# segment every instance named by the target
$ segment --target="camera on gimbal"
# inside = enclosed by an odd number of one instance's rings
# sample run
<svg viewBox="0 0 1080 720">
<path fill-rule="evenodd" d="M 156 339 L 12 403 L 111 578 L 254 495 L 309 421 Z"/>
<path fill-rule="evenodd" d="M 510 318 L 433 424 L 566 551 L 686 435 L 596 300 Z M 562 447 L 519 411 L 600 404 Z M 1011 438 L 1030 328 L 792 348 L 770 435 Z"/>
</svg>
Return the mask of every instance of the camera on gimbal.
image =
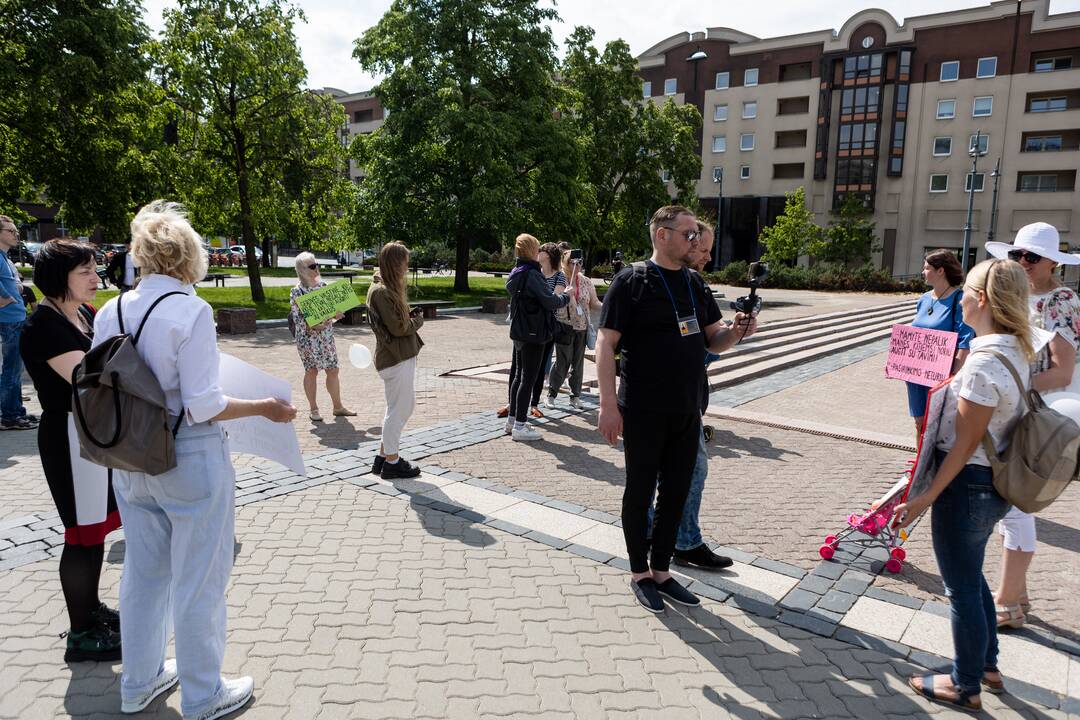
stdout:
<svg viewBox="0 0 1080 720">
<path fill-rule="evenodd" d="M 729 304 L 731 308 L 746 315 L 755 315 L 760 311 L 762 304 L 762 299 L 756 292 L 760 283 L 766 276 L 768 272 L 768 264 L 763 262 L 752 262 L 749 267 L 748 277 L 750 288 L 749 295 L 740 297 Z"/>
</svg>

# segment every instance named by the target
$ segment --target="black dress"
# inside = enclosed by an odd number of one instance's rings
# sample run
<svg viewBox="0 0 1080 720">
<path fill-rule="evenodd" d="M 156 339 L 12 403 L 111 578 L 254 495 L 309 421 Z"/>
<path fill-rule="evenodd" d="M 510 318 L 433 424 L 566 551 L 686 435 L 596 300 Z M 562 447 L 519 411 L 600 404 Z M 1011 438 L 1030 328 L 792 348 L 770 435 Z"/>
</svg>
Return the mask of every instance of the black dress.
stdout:
<svg viewBox="0 0 1080 720">
<path fill-rule="evenodd" d="M 75 545 L 101 545 L 108 533 L 120 526 L 120 517 L 116 507 L 109 471 L 80 458 L 77 438 L 71 418 L 71 385 L 47 364 L 50 359 L 74 351 L 88 352 L 91 347 L 91 337 L 83 334 L 66 318 L 50 306 L 41 304 L 25 323 L 20 340 L 20 351 L 26 368 L 33 381 L 43 410 L 38 430 L 38 447 L 43 468 L 53 499 L 65 528 L 65 543 Z M 80 310 L 89 327 L 93 328 L 93 310 L 84 305 Z"/>
</svg>

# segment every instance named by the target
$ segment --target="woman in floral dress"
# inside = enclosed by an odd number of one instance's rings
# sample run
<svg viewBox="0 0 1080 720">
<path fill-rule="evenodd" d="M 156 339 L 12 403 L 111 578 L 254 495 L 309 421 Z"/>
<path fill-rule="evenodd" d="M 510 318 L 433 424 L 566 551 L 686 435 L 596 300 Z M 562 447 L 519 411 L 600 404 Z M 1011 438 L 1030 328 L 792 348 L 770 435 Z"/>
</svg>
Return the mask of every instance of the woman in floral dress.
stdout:
<svg viewBox="0 0 1080 720">
<path fill-rule="evenodd" d="M 333 416 L 353 416 L 357 415 L 342 404 L 340 392 L 339 365 L 333 329 L 334 318 L 312 327 L 308 326 L 297 304 L 297 298 L 326 285 L 321 279 L 316 258 L 310 252 L 303 252 L 296 257 L 295 264 L 299 281 L 290 294 L 290 313 L 298 352 L 305 370 L 303 386 L 310 408 L 310 419 L 314 422 L 322 422 L 317 403 L 317 382 L 319 370 L 324 370 L 326 377 L 325 386 L 333 402 Z"/>
</svg>

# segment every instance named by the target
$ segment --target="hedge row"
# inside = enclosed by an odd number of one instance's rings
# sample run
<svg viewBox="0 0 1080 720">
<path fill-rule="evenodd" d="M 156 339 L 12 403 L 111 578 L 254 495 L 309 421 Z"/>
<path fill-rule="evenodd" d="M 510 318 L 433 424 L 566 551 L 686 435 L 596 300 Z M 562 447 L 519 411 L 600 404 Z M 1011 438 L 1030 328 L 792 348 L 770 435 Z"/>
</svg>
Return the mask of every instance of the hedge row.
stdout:
<svg viewBox="0 0 1080 720">
<path fill-rule="evenodd" d="M 850 268 L 841 265 L 819 264 L 809 267 L 773 264 L 761 286 L 784 289 L 871 292 L 922 292 L 927 288 L 920 277 L 903 281 L 894 279 L 888 270 L 877 268 L 868 263 L 860 267 Z M 712 283 L 748 287 L 748 262 L 736 261 L 716 272 L 705 274 L 706 279 Z"/>
</svg>

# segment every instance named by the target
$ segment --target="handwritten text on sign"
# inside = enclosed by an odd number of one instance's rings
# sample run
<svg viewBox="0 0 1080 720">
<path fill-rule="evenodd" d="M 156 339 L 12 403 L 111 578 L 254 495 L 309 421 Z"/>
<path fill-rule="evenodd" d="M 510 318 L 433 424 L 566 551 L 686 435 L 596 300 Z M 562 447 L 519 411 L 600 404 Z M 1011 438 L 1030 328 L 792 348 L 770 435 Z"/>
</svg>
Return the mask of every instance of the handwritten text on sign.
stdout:
<svg viewBox="0 0 1080 720">
<path fill-rule="evenodd" d="M 358 306 L 360 302 L 348 281 L 343 279 L 310 292 L 297 298 L 296 302 L 301 311 L 308 326 L 313 327 L 336 315 Z"/>
<path fill-rule="evenodd" d="M 893 325 L 885 372 L 886 377 L 899 379 L 925 386 L 934 386 L 950 376 L 958 335 L 951 332 L 918 328 L 902 324 Z"/>
</svg>

